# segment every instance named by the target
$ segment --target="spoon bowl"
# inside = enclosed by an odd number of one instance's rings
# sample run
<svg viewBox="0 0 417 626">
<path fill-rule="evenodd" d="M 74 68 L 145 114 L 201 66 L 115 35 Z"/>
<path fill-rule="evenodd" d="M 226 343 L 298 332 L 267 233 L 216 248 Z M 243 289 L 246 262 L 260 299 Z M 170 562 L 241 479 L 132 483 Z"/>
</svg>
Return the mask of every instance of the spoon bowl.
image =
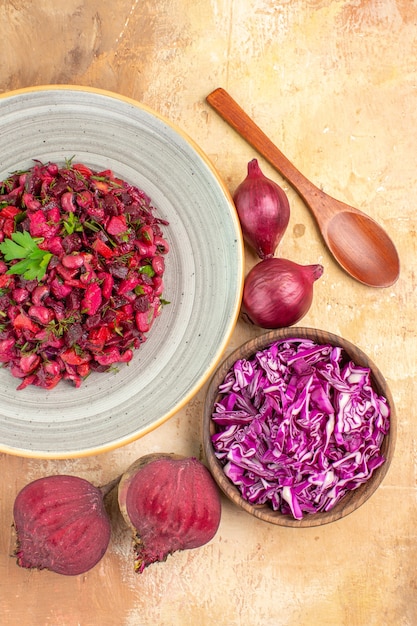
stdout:
<svg viewBox="0 0 417 626">
<path fill-rule="evenodd" d="M 345 209 L 339 213 L 335 213 L 332 219 L 328 222 L 326 231 L 323 235 L 329 249 L 342 267 L 353 277 L 358 281 L 374 287 L 387 287 L 395 283 L 399 275 L 399 265 L 397 252 L 391 240 L 379 224 L 367 216 L 351 209 Z"/>
<path fill-rule="evenodd" d="M 315 218 L 324 240 L 329 250 L 341 267 L 357 281 L 372 287 L 387 287 L 395 283 L 399 276 L 400 268 L 398 253 L 391 239 L 378 223 L 363 212 L 336 199 L 321 190 L 310 181 L 296 168 L 224 89 L 218 88 L 207 96 L 207 101 L 219 114 L 222 118 L 244 138 L 281 174 L 298 193 Z"/>
</svg>

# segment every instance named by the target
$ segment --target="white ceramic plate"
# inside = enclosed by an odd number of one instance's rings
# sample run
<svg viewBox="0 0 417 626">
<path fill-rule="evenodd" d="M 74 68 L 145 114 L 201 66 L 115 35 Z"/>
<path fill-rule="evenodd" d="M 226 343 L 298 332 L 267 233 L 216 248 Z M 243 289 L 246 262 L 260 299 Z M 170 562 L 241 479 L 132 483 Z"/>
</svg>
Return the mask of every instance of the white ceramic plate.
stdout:
<svg viewBox="0 0 417 626">
<path fill-rule="evenodd" d="M 172 248 L 166 259 L 164 298 L 169 301 L 130 364 L 122 366 L 117 373 L 91 374 L 78 390 L 63 381 L 51 391 L 31 387 L 16 392 L 19 381 L 5 368 L 0 368 L 0 450 L 8 453 L 36 457 L 64 458 L 87 455 L 115 448 L 138 438 L 164 422 L 189 401 L 206 381 L 219 361 L 234 328 L 239 311 L 243 280 L 243 244 L 238 221 L 229 193 L 207 158 L 196 145 L 177 128 L 147 108 L 129 99 L 104 91 L 71 86 L 49 86 L 10 92 L 0 97 L 0 180 L 4 180 L 11 172 L 32 166 L 34 159 L 61 163 L 75 155 L 75 159 L 95 169 L 111 169 L 119 176 L 141 188 L 150 196 L 160 215 L 171 223 L 163 230 Z"/>
</svg>

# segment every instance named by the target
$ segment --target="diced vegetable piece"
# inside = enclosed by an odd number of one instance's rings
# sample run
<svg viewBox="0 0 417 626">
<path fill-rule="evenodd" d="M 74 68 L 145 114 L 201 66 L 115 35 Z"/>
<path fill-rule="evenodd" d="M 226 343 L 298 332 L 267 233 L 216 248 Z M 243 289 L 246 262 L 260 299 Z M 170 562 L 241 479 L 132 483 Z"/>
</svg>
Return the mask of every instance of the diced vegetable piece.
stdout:
<svg viewBox="0 0 417 626">
<path fill-rule="evenodd" d="M 116 177 L 111 170 L 95 172 L 82 163 L 59 165 L 37 161 L 28 171 L 14 173 L 0 185 L 0 336 L 0 361 L 20 382 L 17 388 L 22 390 L 30 384 L 51 390 L 61 380 L 68 380 L 77 388 L 92 371 L 107 371 L 117 363 L 128 363 L 133 357 L 133 351 L 139 348 L 162 306 L 163 275 L 165 267 L 163 256 L 170 250 L 161 228 L 168 223 L 157 217 L 150 200 L 143 191 Z"/>
</svg>

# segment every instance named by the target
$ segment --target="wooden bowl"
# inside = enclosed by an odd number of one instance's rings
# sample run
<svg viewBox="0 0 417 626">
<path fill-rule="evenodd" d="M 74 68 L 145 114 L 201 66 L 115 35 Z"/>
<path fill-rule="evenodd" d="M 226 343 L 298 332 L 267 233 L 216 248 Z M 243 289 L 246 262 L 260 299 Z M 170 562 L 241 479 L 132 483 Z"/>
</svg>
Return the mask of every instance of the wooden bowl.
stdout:
<svg viewBox="0 0 417 626">
<path fill-rule="evenodd" d="M 346 516 L 364 504 L 377 489 L 388 471 L 394 452 L 396 437 L 396 417 L 393 399 L 385 379 L 371 359 L 352 343 L 336 335 L 318 329 L 294 327 L 265 333 L 239 347 L 224 360 L 215 373 L 209 385 L 205 401 L 203 420 L 203 446 L 207 464 L 216 482 L 225 495 L 238 506 L 257 518 L 273 524 L 291 527 L 311 527 L 333 522 Z M 268 504 L 255 506 L 242 498 L 238 489 L 225 475 L 221 464 L 214 454 L 211 437 L 216 431 L 216 426 L 212 419 L 213 407 L 220 397 L 218 390 L 227 373 L 238 359 L 251 357 L 255 352 L 268 346 L 276 341 L 292 338 L 307 338 L 319 344 L 329 344 L 342 347 L 350 359 L 358 365 L 371 369 L 371 381 L 375 391 L 387 399 L 390 410 L 390 430 L 383 440 L 381 451 L 385 458 L 385 462 L 375 470 L 369 479 L 357 489 L 347 492 L 339 502 L 329 511 L 306 515 L 300 520 L 273 510 Z"/>
</svg>

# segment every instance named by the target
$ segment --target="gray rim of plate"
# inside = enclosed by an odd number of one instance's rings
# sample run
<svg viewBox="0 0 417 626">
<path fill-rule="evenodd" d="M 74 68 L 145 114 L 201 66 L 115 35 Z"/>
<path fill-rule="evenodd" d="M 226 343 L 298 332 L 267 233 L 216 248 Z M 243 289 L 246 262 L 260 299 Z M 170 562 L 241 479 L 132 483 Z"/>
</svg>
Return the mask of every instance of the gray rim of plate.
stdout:
<svg viewBox="0 0 417 626">
<path fill-rule="evenodd" d="M 151 198 L 160 216 L 170 221 L 164 232 L 170 245 L 166 263 L 164 298 L 169 301 L 129 365 L 121 365 L 117 373 L 91 374 L 78 390 L 63 381 L 51 391 L 30 387 L 17 392 L 18 380 L 5 368 L 0 368 L 0 451 L 23 456 L 42 458 L 65 458 L 85 456 L 117 448 L 143 436 L 169 419 L 198 392 L 217 366 L 234 329 L 239 313 L 243 284 L 243 241 L 237 216 L 230 194 L 207 156 L 182 130 L 147 107 L 133 100 L 108 91 L 71 85 L 46 85 L 5 93 L 0 96 L 0 180 L 4 180 L 11 172 L 32 167 L 33 159 L 62 163 L 70 157 L 95 169 L 112 169 L 118 176 L 143 189 Z"/>
</svg>

